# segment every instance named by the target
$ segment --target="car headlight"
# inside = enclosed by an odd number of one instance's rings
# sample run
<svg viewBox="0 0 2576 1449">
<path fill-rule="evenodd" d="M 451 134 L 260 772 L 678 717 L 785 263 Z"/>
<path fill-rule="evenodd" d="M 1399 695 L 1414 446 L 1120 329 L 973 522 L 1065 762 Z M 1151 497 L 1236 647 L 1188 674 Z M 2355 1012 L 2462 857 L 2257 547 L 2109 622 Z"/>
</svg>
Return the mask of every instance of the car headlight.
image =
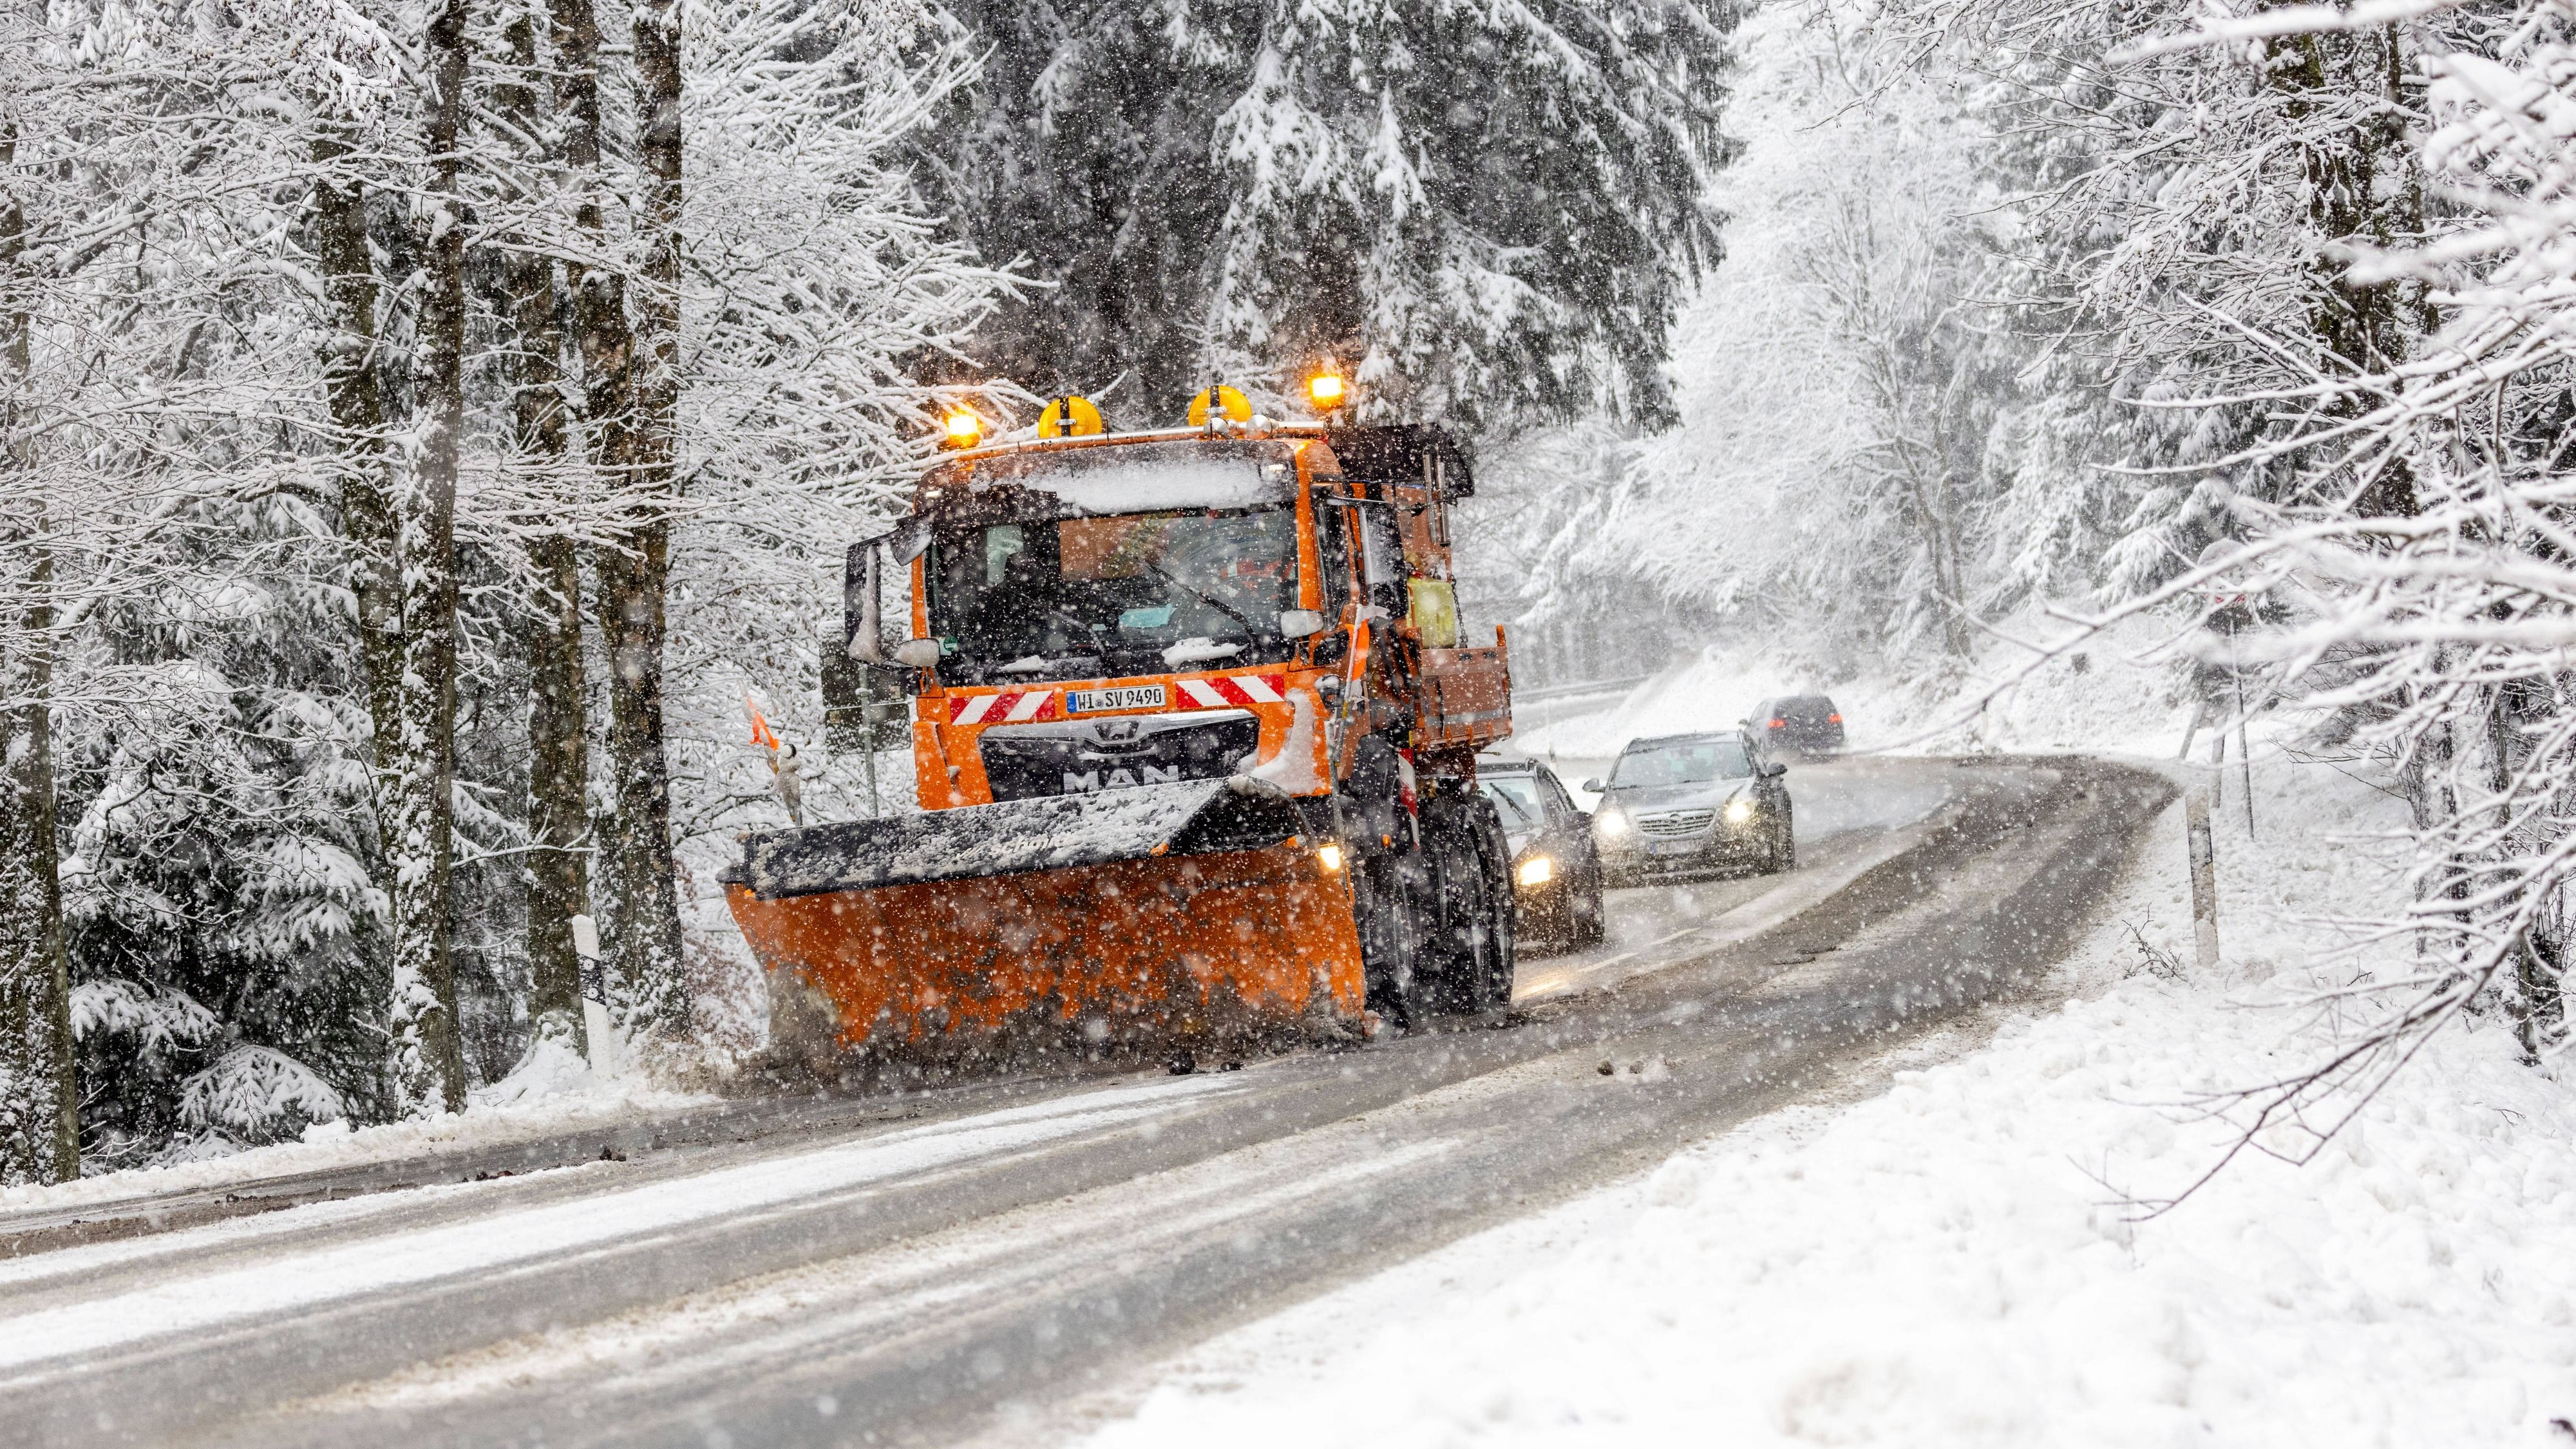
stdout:
<svg viewBox="0 0 2576 1449">
<path fill-rule="evenodd" d="M 1517 870 L 1517 882 L 1524 887 L 1535 887 L 1545 884 L 1552 876 L 1552 860 L 1544 856 L 1535 856 L 1521 863 Z"/>
<path fill-rule="evenodd" d="M 1614 807 L 1604 807 L 1595 816 L 1594 823 L 1595 833 L 1602 838 L 1615 840 L 1628 834 L 1632 826 L 1625 814 Z"/>
<path fill-rule="evenodd" d="M 1756 809 L 1754 801 L 1746 797 L 1738 797 L 1727 804 L 1723 816 L 1729 824 L 1740 825 L 1752 818 Z"/>
</svg>

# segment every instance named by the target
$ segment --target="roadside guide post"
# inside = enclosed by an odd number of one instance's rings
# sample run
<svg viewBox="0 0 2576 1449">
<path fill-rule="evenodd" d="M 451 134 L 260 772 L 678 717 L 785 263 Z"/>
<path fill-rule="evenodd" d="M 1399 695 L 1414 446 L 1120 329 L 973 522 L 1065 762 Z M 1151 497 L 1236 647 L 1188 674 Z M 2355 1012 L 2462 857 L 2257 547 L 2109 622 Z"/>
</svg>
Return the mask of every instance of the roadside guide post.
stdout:
<svg viewBox="0 0 2576 1449">
<path fill-rule="evenodd" d="M 2234 608 L 2245 603 L 2245 596 L 2239 595 L 2229 604 L 2226 616 L 2230 658 L 2230 673 L 2234 690 L 2237 716 L 2238 748 L 2245 815 L 2249 841 L 2255 837 L 2255 827 L 2248 714 L 2245 699 L 2242 662 L 2236 657 Z"/>
<path fill-rule="evenodd" d="M 594 1072 L 604 1076 L 616 1075 L 621 1066 L 621 1042 L 607 1007 L 605 978 L 601 963 L 601 946 L 595 918 L 585 913 L 572 916 L 569 921 L 580 971 L 581 991 L 590 1064 Z"/>
<path fill-rule="evenodd" d="M 2244 663 L 2237 647 L 2238 620 L 2255 621 L 2255 595 L 2212 579 L 2198 589 L 2212 604 L 2203 624 L 2221 629 L 2226 640 L 2226 667 L 2235 702 L 2238 761 L 2248 839 L 2255 838 L 2255 822 L 2251 772 L 2250 719 L 2244 684 Z M 2226 738 L 2223 723 L 2213 742 L 2212 764 L 2216 798 L 2223 805 L 2225 796 Z M 2222 538 L 2204 549 L 2198 562 L 2201 566 L 2229 562 L 2238 555 L 2239 546 Z M 2184 739 L 2185 754 L 2210 702 L 2205 693 Z"/>
<path fill-rule="evenodd" d="M 2185 792 L 2186 837 L 2192 899 L 2193 925 L 2197 964 L 2204 970 L 2215 966 L 2218 960 L 2217 899 L 2214 872 L 2214 844 L 2210 819 L 2210 795 L 2206 786 L 2194 785 Z"/>
</svg>

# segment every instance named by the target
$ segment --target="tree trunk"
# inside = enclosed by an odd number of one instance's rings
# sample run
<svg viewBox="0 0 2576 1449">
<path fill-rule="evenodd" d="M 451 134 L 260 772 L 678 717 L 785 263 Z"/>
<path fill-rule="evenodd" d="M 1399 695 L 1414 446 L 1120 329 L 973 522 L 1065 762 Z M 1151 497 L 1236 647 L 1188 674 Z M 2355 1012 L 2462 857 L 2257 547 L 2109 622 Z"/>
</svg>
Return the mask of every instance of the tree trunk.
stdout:
<svg viewBox="0 0 2576 1449">
<path fill-rule="evenodd" d="M 332 314 L 322 362 L 325 390 L 337 437 L 341 528 L 350 547 L 352 586 L 357 605 L 361 665 L 372 726 L 378 821 L 383 840 L 389 802 L 383 780 L 392 765 L 397 740 L 402 662 L 401 594 L 395 530 L 383 439 L 384 412 L 377 370 L 377 286 L 369 250 L 363 186 L 339 172 L 351 149 L 344 133 L 326 129 L 312 147 L 312 159 L 320 172 L 314 189 L 315 237 Z"/>
<path fill-rule="evenodd" d="M 585 789 L 587 765 L 578 550 L 571 536 L 555 535 L 535 540 L 528 551 L 539 592 L 530 610 L 529 659 L 531 672 L 528 921 L 532 1016 L 537 1035 L 557 1037 L 588 1053 L 571 917 L 588 911 Z M 525 466 L 559 478 L 567 447 L 553 261 L 531 238 L 515 238 L 507 262 L 514 328 L 513 420 L 516 444 Z M 504 32 L 515 79 L 495 92 L 495 105 L 517 137 L 534 137 L 543 130 L 530 78 L 540 64 L 536 16 L 522 11 Z M 532 167 L 548 158 L 530 156 Z"/>
<path fill-rule="evenodd" d="M 668 1033 L 685 1027 L 689 1003 L 681 969 L 668 766 L 664 737 L 663 656 L 671 506 L 675 499 L 679 255 L 681 238 L 680 10 L 676 0 L 644 0 L 633 16 L 640 127 L 636 152 L 646 179 L 639 231 L 642 254 L 630 507 L 634 518 L 614 548 L 600 554 L 600 618 L 611 672 L 608 747 L 617 793 L 617 824 L 608 854 L 617 906 L 612 949 L 628 993 L 627 1013 L 641 1025 Z"/>
<path fill-rule="evenodd" d="M 648 520 L 596 551 L 599 620 L 610 671 L 609 764 L 616 795 L 616 819 L 601 842 L 609 912 L 608 952 L 620 1017 L 646 1029 L 676 1028 L 684 1023 L 688 1002 L 679 967 L 677 912 L 668 833 L 668 775 L 662 748 L 660 708 L 661 578 L 667 563 L 667 527 Z M 573 183 L 582 189 L 574 213 L 592 259 L 569 267 L 593 472 L 631 504 L 639 501 L 635 337 L 627 312 L 624 273 L 607 257 L 597 83 L 598 25 L 593 0 L 550 0 L 561 55 L 557 93 L 565 161 Z M 644 77 L 642 106 L 649 120 L 658 111 L 654 76 Z"/>
<path fill-rule="evenodd" d="M 392 911 L 397 958 L 402 946 L 404 804 L 404 603 L 399 537 L 379 375 L 378 288 L 369 242 L 364 185 L 345 166 L 354 152 L 345 129 L 326 127 L 313 143 L 315 240 L 331 311 L 321 370 L 336 437 L 341 532 L 348 549 L 351 586 L 356 604 L 359 662 L 371 727 L 371 794 L 379 849 L 378 884 Z M 420 1059 L 404 1055 L 419 1013 L 405 1004 L 408 986 L 389 992 L 387 1082 L 397 1111 L 411 1110 L 427 1093 L 413 1078 Z M 402 982 L 399 959 L 388 968 Z"/>
<path fill-rule="evenodd" d="M 24 585 L 0 667 L 0 751 L 5 751 L 6 773 L 0 776 L 0 1184 L 68 1181 L 79 1173 L 77 1102 L 59 876 L 49 714 L 53 625 L 52 576 L 41 505 L 25 499 L 0 532 L 13 582 Z"/>
<path fill-rule="evenodd" d="M 393 1076 L 399 1108 L 412 1113 L 434 1105 L 462 1112 L 466 1086 L 446 916 L 453 868 L 452 834 L 457 592 L 453 525 L 463 422 L 464 224 L 457 151 L 467 65 L 465 0 L 439 0 L 425 37 L 430 90 L 425 138 L 430 170 L 416 379 L 421 451 L 406 481 L 399 512 L 404 664 L 393 834 L 386 843 L 394 877 Z"/>
<path fill-rule="evenodd" d="M 77 1099 L 59 882 L 49 716 L 54 608 L 43 504 L 26 482 L 34 461 L 17 400 L 32 367 L 30 301 L 19 291 L 0 321 L 0 472 L 17 494 L 0 538 L 0 563 L 27 582 L 22 608 L 0 663 L 0 830 L 0 1185 L 64 1182 L 79 1174 Z M 0 213 L 0 276 L 16 280 L 24 245 L 24 208 L 10 195 Z M 15 124 L 0 127 L 0 175 L 15 164 Z"/>
</svg>

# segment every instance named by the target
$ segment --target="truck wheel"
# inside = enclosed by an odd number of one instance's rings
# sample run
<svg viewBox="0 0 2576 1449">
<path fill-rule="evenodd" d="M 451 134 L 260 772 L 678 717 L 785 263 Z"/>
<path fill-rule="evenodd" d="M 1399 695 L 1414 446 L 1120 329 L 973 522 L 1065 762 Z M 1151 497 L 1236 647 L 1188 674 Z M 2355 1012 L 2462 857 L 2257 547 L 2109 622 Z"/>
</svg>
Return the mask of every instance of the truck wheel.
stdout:
<svg viewBox="0 0 2576 1449">
<path fill-rule="evenodd" d="M 1480 974 L 1483 986 L 1476 1010 L 1495 1010 L 1509 1007 L 1515 986 L 1517 942 L 1515 905 L 1507 885 L 1489 886 L 1488 928 L 1485 934 L 1487 946 Z"/>
<path fill-rule="evenodd" d="M 1469 870 L 1462 884 L 1457 925 L 1458 943 L 1447 964 L 1444 980 L 1446 1007 L 1461 1014 L 1478 1014 L 1508 1005 L 1513 987 L 1516 940 L 1511 899 L 1475 855 L 1464 859 Z"/>
<path fill-rule="evenodd" d="M 1482 874 L 1487 888 L 1487 951 L 1483 965 L 1479 1010 L 1497 1010 L 1509 1007 L 1516 984 L 1517 937 L 1517 906 L 1511 873 L 1511 850 L 1497 807 L 1480 795 L 1474 798 L 1479 811 Z"/>
<path fill-rule="evenodd" d="M 1476 795 L 1464 794 L 1438 802 L 1426 813 L 1426 839 L 1437 881 L 1436 910 L 1433 916 L 1439 1009 L 1456 1013 L 1479 1013 L 1508 1002 L 1512 979 L 1513 905 L 1507 883 L 1507 843 L 1492 803 Z"/>
<path fill-rule="evenodd" d="M 1415 878 L 1423 873 L 1419 855 L 1407 852 L 1379 857 L 1363 866 L 1354 876 L 1354 898 L 1362 950 L 1367 1006 L 1409 1033 L 1426 1029 L 1431 1014 L 1429 953 L 1425 951 L 1424 894 Z"/>
</svg>

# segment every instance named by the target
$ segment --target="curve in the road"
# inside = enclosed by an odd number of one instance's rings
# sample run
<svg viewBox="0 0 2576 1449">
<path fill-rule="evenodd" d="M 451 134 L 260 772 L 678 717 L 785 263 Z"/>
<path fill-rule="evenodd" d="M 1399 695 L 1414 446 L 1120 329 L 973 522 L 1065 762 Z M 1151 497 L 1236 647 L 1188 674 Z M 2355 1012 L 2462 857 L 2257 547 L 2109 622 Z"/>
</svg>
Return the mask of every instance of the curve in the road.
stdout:
<svg viewBox="0 0 2576 1449">
<path fill-rule="evenodd" d="M 1255 1313 L 1603 1180 L 1786 1098 L 1839 1053 L 2010 989 L 2061 951 L 2167 794 L 2161 779 L 2077 762 L 1963 769 L 1931 762 L 1892 768 L 1948 799 L 1930 818 L 1841 855 L 1833 889 L 1730 925 L 1727 891 L 1649 955 L 1506 1019 L 1353 1053 L 1288 1057 L 1222 1076 L 1121 1082 L 1011 1109 L 780 1150 L 772 1143 L 643 1183 L 605 1170 L 316 1226 L 313 1242 L 274 1232 L 118 1259 L 80 1248 L 7 1266 L 0 1309 L 0 1442 L 826 1443 L 950 1436 L 1013 1401 L 1130 1366 Z"/>
</svg>

